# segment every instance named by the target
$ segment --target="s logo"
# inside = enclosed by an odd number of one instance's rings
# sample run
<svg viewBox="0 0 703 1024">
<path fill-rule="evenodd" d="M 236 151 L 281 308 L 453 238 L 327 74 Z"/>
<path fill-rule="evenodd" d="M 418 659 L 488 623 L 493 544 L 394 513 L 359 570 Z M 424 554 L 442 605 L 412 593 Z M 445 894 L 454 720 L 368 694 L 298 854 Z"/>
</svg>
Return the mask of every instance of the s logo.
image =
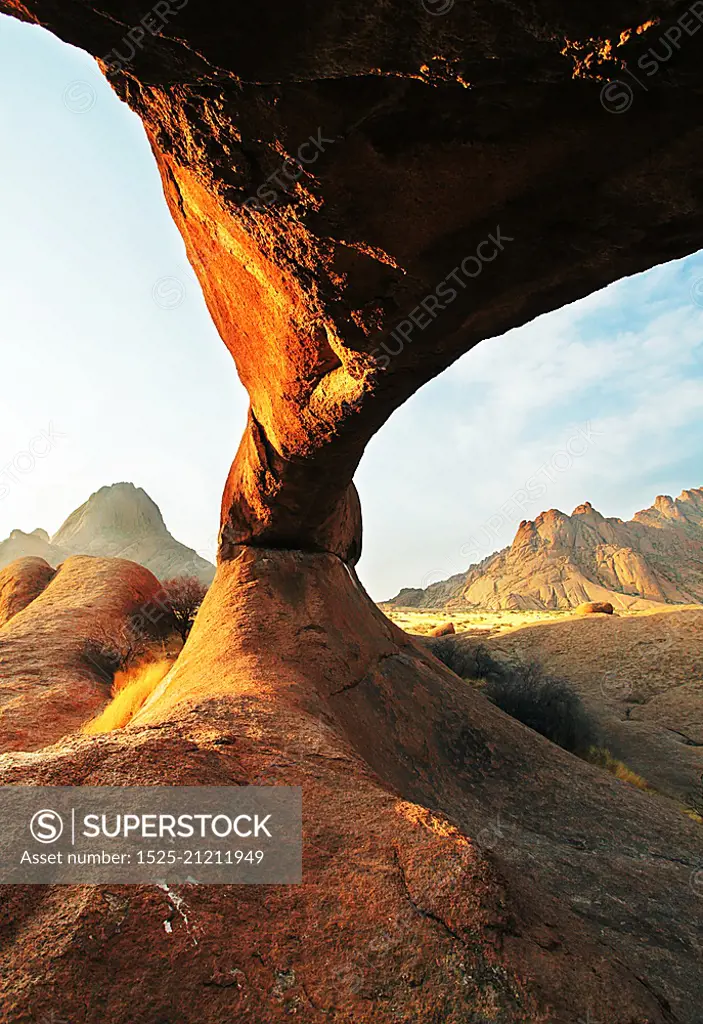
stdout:
<svg viewBox="0 0 703 1024">
<path fill-rule="evenodd" d="M 57 841 L 63 833 L 63 821 L 60 815 L 54 811 L 49 809 L 45 809 L 35 813 L 32 818 L 30 824 L 30 830 L 35 840 L 41 843 L 48 844 Z"/>
</svg>

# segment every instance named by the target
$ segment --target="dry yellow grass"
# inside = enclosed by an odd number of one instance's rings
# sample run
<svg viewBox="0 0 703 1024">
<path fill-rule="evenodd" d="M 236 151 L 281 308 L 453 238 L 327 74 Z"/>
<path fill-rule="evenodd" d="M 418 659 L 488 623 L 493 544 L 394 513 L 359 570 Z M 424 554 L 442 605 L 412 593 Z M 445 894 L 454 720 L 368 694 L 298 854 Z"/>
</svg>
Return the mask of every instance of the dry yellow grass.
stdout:
<svg viewBox="0 0 703 1024">
<path fill-rule="evenodd" d="M 486 637 L 494 637 L 530 626 L 540 626 L 547 623 L 564 622 L 569 620 L 588 621 L 590 616 L 576 615 L 576 609 L 542 610 L 506 610 L 494 611 L 478 608 L 466 611 L 443 608 L 421 609 L 399 606 L 380 602 L 379 607 L 387 617 L 406 632 L 427 635 L 437 626 L 452 621 L 457 632 L 474 631 L 485 631 Z M 684 612 L 701 612 L 701 605 L 661 605 L 652 608 L 632 611 L 616 610 L 613 619 L 645 619 L 669 613 Z"/>
<path fill-rule="evenodd" d="M 142 664 L 116 674 L 111 691 L 112 700 L 97 717 L 86 723 L 81 730 L 84 734 L 91 735 L 101 734 L 125 727 L 144 704 L 156 687 L 163 679 L 174 664 L 166 658 L 158 661 Z"/>
<path fill-rule="evenodd" d="M 586 758 L 589 762 L 604 769 L 621 781 L 629 784 L 645 792 L 654 793 L 657 791 L 645 779 L 633 771 L 623 762 L 615 758 L 607 749 L 599 747 L 592 747 Z"/>
<path fill-rule="evenodd" d="M 613 757 L 607 749 L 593 747 L 588 753 L 586 760 L 604 769 L 621 781 L 634 786 L 650 795 L 656 795 L 669 802 L 669 798 L 662 794 L 642 777 L 633 771 L 623 762 Z M 691 808 L 679 805 L 680 812 L 699 825 L 703 825 L 703 816 Z"/>
<path fill-rule="evenodd" d="M 487 637 L 538 623 L 560 620 L 573 615 L 571 610 L 528 611 L 490 611 L 477 609 L 473 611 L 452 611 L 445 609 L 419 609 L 400 607 L 388 604 L 380 604 L 380 608 L 394 623 L 407 632 L 428 635 L 434 627 L 452 621 L 457 632 L 463 632 L 469 630 L 485 630 Z"/>
</svg>

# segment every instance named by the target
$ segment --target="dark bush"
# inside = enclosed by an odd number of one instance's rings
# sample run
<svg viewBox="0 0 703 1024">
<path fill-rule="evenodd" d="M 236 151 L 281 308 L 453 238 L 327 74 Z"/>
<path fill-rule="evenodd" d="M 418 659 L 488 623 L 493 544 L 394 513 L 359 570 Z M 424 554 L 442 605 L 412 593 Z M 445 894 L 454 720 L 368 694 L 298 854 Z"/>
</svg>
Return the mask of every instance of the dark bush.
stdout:
<svg viewBox="0 0 703 1024">
<path fill-rule="evenodd" d="M 208 587 L 196 577 L 190 577 L 180 576 L 162 582 L 162 593 L 164 600 L 173 629 L 179 634 L 184 645 L 192 627 L 195 617 L 207 593 Z"/>
<path fill-rule="evenodd" d="M 591 748 L 598 745 L 600 741 L 597 727 L 578 695 L 566 681 L 544 675 L 539 665 L 532 664 L 502 669 L 501 674 L 488 680 L 484 692 L 490 700 L 508 714 L 563 748 L 577 755 L 585 756 Z"/>
<path fill-rule="evenodd" d="M 148 637 L 135 622 L 128 622 L 110 629 L 103 627 L 95 628 L 92 636 L 86 640 L 83 651 L 83 657 L 92 669 L 106 682 L 111 683 L 116 673 L 140 661 L 146 654 L 149 644 Z"/>
<path fill-rule="evenodd" d="M 601 743 L 597 727 L 578 695 L 566 681 L 545 675 L 540 666 L 535 663 L 521 665 L 507 664 L 494 658 L 486 647 L 460 636 L 438 638 L 429 644 L 433 654 L 463 679 L 485 680 L 483 691 L 490 700 L 505 712 L 568 751 L 583 756 Z"/>
<path fill-rule="evenodd" d="M 500 663 L 489 652 L 485 646 L 467 641 L 464 637 L 448 636 L 431 640 L 431 642 L 425 641 L 434 655 L 459 676 L 466 679 L 479 679 L 488 680 L 502 677 L 503 669 Z"/>
</svg>

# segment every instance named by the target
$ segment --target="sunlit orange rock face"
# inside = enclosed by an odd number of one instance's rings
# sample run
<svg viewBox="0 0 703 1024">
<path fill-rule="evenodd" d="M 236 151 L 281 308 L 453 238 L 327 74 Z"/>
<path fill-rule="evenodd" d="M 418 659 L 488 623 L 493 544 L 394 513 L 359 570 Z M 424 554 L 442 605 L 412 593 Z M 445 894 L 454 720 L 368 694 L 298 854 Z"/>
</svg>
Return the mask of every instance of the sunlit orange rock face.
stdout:
<svg viewBox="0 0 703 1024">
<path fill-rule="evenodd" d="M 221 89 L 134 87 L 130 78 L 116 82 L 144 119 L 162 172 L 166 195 L 213 316 L 251 398 L 250 420 L 223 498 L 222 558 L 227 559 L 238 542 L 332 551 L 354 563 L 360 550 L 360 530 L 351 481 L 367 441 L 393 410 L 416 389 L 477 342 L 618 278 L 694 248 L 699 215 L 689 200 L 700 184 L 696 158 L 700 143 L 694 119 L 675 105 L 639 97 L 625 121 L 600 105 L 601 81 L 574 80 L 568 59 L 559 56 L 562 90 L 550 89 L 542 79 L 559 73 L 536 64 L 518 96 L 507 82 L 470 90 L 433 60 L 418 79 L 373 74 L 365 78 L 242 86 L 235 96 Z M 693 222 L 681 221 L 682 205 Z"/>
<path fill-rule="evenodd" d="M 703 175 L 698 39 L 691 37 L 625 109 L 603 87 L 672 23 L 668 3 L 447 2 L 362 4 L 333 0 L 256 5 L 177 1 L 145 12 L 137 1 L 0 0 L 0 9 L 43 25 L 100 59 L 116 90 L 142 118 L 161 172 L 166 197 L 215 322 L 251 397 L 251 414 L 224 492 L 219 573 L 180 659 L 128 729 L 102 738 L 75 737 L 61 747 L 0 757 L 0 783 L 286 783 L 303 785 L 306 851 L 303 886 L 247 890 L 196 886 L 181 893 L 189 909 L 180 916 L 161 888 L 3 891 L 0 906 L 0 1003 L 7 1019 L 24 1024 L 51 1013 L 90 1024 L 222 1024 L 223 1020 L 273 1024 L 296 1017 L 308 1024 L 452 1024 L 607 1021 L 623 1024 L 697 1024 L 701 978 L 693 877 L 700 858 L 700 826 L 566 754 L 505 716 L 391 625 L 369 601 L 352 570 L 361 547 L 361 521 L 352 477 L 369 439 L 408 396 L 478 342 L 626 275 L 701 247 Z"/>
</svg>

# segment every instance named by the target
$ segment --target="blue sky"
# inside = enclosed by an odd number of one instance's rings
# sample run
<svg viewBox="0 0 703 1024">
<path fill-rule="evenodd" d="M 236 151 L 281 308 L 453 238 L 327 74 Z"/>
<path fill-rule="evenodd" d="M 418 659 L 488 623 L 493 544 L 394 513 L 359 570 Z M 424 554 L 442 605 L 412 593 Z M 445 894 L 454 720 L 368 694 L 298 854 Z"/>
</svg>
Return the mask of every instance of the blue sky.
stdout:
<svg viewBox="0 0 703 1024">
<path fill-rule="evenodd" d="M 229 356 L 216 333 L 163 198 L 157 171 L 140 122 L 112 93 L 91 59 L 42 31 L 0 16 L 0 125 L 5 149 L 0 168 L 0 334 L 3 354 L 0 417 L 0 540 L 14 528 L 55 530 L 71 510 L 104 484 L 131 479 L 158 501 L 173 535 L 213 558 L 222 487 L 245 421 L 246 399 Z M 465 569 L 469 562 L 511 542 L 518 522 L 553 506 L 567 512 L 586 499 L 606 515 L 630 516 L 661 494 L 703 484 L 699 454 L 703 437 L 703 253 L 630 279 L 482 345 L 413 397 L 371 442 L 356 478 L 365 514 L 365 550 L 359 574 L 377 600 Z M 52 441 L 32 441 L 45 431 Z"/>
</svg>

